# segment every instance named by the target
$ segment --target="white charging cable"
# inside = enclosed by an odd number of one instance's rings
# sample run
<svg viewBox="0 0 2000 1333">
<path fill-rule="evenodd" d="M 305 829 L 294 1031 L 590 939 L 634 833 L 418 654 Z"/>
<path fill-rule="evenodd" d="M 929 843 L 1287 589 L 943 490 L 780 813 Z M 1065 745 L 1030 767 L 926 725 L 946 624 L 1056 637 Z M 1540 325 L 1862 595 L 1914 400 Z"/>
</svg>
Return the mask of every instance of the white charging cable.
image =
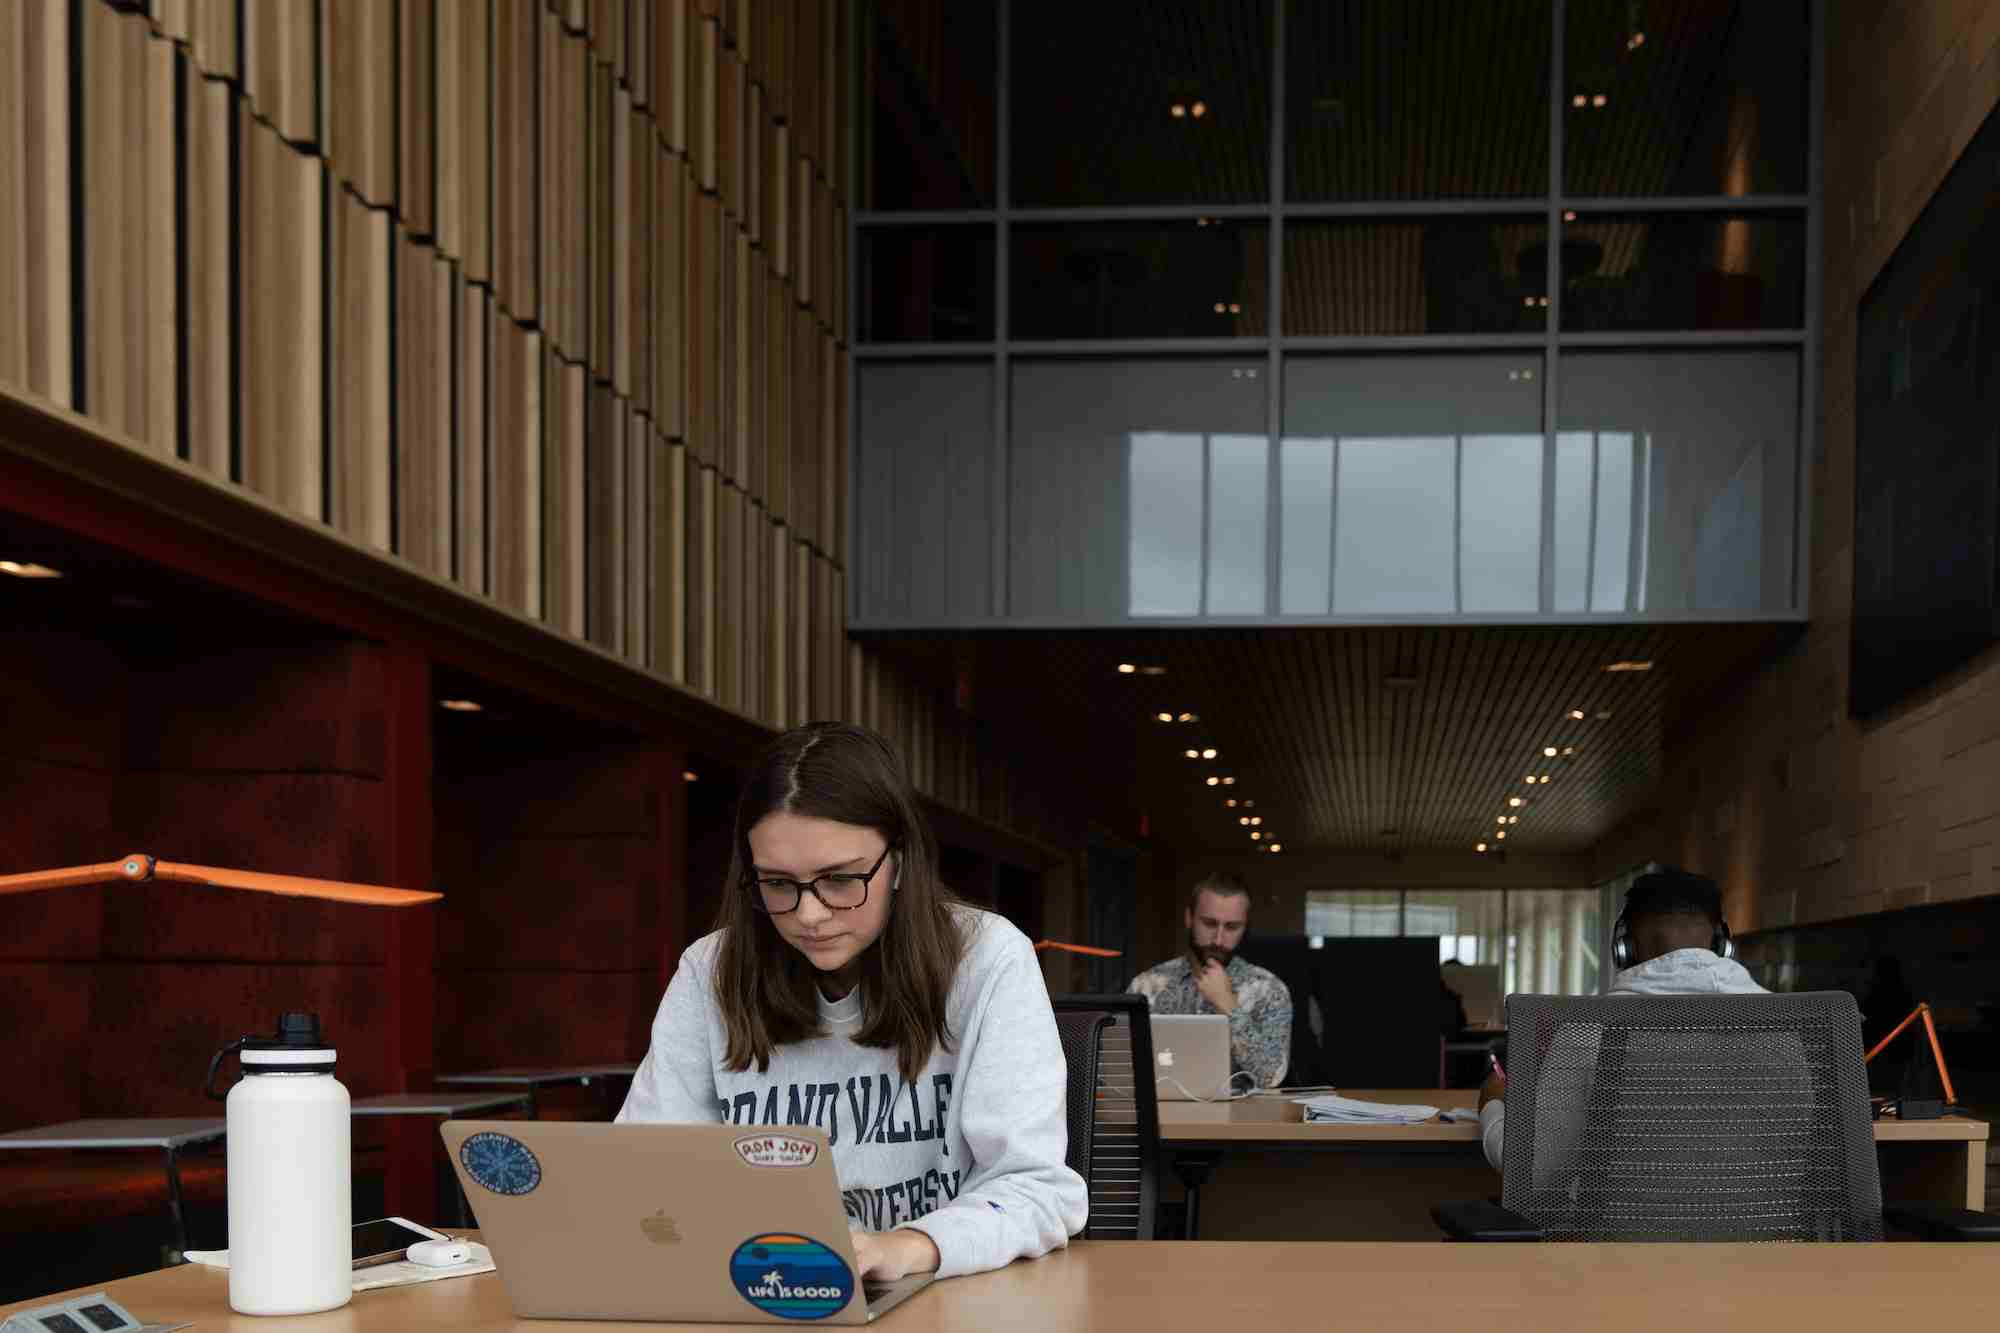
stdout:
<svg viewBox="0 0 2000 1333">
<path fill-rule="evenodd" d="M 1254 1078 L 1248 1071 L 1233 1072 L 1225 1086 L 1226 1091 L 1216 1096 L 1206 1096 L 1195 1093 L 1174 1077 L 1162 1075 L 1156 1078 L 1156 1086 L 1169 1085 L 1191 1100 L 1199 1102 L 1226 1102 L 1246 1099 L 1257 1094 Z M 1240 1079 L 1251 1079 L 1251 1087 L 1239 1093 L 1233 1090 L 1235 1080 Z"/>
</svg>

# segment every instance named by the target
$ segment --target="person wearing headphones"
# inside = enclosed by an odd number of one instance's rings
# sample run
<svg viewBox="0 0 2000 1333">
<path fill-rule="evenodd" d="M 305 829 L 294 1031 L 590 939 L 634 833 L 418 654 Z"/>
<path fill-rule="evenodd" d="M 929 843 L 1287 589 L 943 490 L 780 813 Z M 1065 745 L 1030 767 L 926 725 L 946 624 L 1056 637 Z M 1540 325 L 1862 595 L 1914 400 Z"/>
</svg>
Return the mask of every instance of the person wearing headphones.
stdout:
<svg viewBox="0 0 2000 1333">
<path fill-rule="evenodd" d="M 1609 995 L 1666 996 L 1717 994 L 1760 994 L 1766 991 L 1735 958 L 1727 924 L 1722 915 L 1719 888 L 1711 878 L 1667 867 L 1639 876 L 1628 889 L 1623 910 L 1613 929 L 1612 956 L 1618 970 L 1605 994 Z M 1503 1169 L 1505 1070 L 1495 1068 L 1480 1091 L 1479 1114 L 1484 1154 L 1494 1169 Z"/>
</svg>

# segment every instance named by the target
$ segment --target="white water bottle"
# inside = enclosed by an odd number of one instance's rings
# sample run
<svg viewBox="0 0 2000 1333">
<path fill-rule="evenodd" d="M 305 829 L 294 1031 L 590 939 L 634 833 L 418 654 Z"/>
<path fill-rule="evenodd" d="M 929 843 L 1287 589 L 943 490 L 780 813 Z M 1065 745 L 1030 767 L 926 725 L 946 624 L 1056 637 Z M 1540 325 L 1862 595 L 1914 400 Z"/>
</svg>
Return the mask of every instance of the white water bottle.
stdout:
<svg viewBox="0 0 2000 1333">
<path fill-rule="evenodd" d="M 334 1076 L 336 1051 L 322 1041 L 317 1015 L 289 1011 L 280 1017 L 276 1037 L 246 1037 L 231 1046 L 239 1050 L 243 1076 L 227 1094 L 226 1117 L 229 1304 L 235 1312 L 253 1315 L 297 1315 L 345 1306 L 352 1296 L 351 1209 L 351 1114 L 349 1093 Z M 216 1066 L 232 1047 L 225 1047 L 210 1066 L 210 1091 Z"/>
</svg>

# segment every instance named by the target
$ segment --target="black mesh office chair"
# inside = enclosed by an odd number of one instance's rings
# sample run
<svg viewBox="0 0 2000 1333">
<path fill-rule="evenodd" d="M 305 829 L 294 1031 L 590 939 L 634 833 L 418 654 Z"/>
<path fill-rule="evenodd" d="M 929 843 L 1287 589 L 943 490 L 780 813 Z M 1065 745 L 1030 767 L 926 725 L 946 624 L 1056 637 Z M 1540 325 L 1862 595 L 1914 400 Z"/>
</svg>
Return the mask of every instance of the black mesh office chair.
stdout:
<svg viewBox="0 0 2000 1333">
<path fill-rule="evenodd" d="M 1585 998 L 1521 994 L 1508 998 L 1509 1050 L 1501 1203 L 1440 1204 L 1432 1213 L 1452 1239 L 1618 1241 L 1879 1240 L 1884 1219 L 1856 1004 L 1844 991 L 1796 994 Z M 1957 1209 L 1894 1209 L 1890 1221 L 1931 1238 L 1972 1239 L 1994 1219 Z"/>
<path fill-rule="evenodd" d="M 1158 1201 L 1156 1176 L 1160 1142 L 1157 1103 L 1149 1080 L 1139 1081 L 1134 1072 L 1153 1068 L 1149 1009 L 1143 996 L 1059 996 L 1052 1001 L 1068 1067 L 1068 1164 L 1083 1177 L 1089 1189 L 1090 1215 L 1082 1239 L 1154 1239 Z"/>
</svg>

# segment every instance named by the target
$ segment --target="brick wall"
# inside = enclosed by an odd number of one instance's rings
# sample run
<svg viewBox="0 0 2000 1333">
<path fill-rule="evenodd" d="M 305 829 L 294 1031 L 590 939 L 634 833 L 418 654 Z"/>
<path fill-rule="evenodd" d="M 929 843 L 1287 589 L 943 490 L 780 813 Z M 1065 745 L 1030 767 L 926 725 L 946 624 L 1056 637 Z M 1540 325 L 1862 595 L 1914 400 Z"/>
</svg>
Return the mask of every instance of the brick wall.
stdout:
<svg viewBox="0 0 2000 1333">
<path fill-rule="evenodd" d="M 1596 870 L 1605 876 L 1652 857 L 1675 861 L 1721 879 L 1731 922 L 1740 931 L 1764 930 L 1993 894 L 2000 847 L 2000 651 L 1990 651 L 1879 716 L 1860 723 L 1847 716 L 1847 658 L 1851 613 L 1857 309 L 1862 295 L 2000 97 L 2000 7 L 1980 0 L 1879 0 L 1871 4 L 1830 3 L 1827 65 L 1823 338 L 1810 554 L 1812 626 L 1785 654 L 1707 711 L 1693 733 L 1669 738 L 1660 805 L 1593 849 Z"/>
</svg>

